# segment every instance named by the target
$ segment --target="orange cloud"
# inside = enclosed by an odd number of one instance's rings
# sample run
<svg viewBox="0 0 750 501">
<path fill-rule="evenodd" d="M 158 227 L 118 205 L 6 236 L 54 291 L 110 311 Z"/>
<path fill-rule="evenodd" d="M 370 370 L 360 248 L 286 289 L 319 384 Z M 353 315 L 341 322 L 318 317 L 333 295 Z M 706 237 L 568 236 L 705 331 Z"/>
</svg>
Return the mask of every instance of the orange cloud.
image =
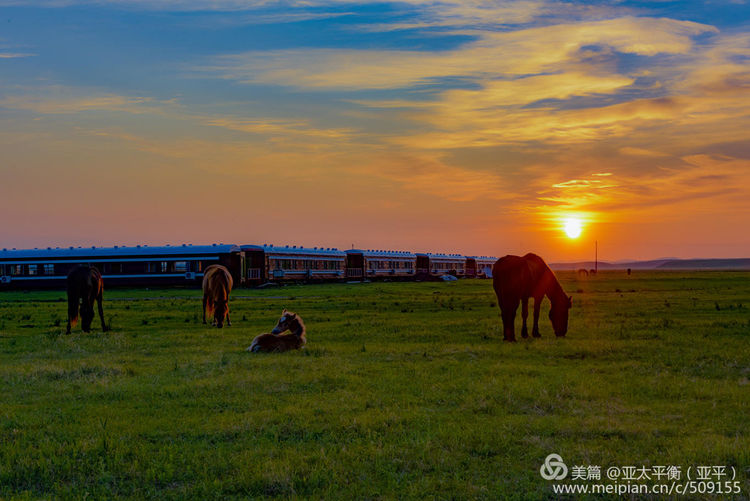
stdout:
<svg viewBox="0 0 750 501">
<path fill-rule="evenodd" d="M 718 31 L 713 27 L 691 22 L 662 19 L 624 17 L 599 21 L 562 24 L 504 32 L 470 31 L 478 40 L 459 49 L 440 53 L 435 52 L 329 49 L 317 49 L 264 52 L 252 52 L 222 56 L 202 70 L 216 72 L 228 78 L 248 83 L 270 83 L 302 88 L 379 89 L 392 89 L 428 84 L 445 77 L 463 77 L 514 76 L 561 70 L 580 59 L 579 51 L 583 46 L 602 45 L 621 52 L 650 56 L 658 54 L 684 54 L 692 50 L 692 36 Z"/>
</svg>

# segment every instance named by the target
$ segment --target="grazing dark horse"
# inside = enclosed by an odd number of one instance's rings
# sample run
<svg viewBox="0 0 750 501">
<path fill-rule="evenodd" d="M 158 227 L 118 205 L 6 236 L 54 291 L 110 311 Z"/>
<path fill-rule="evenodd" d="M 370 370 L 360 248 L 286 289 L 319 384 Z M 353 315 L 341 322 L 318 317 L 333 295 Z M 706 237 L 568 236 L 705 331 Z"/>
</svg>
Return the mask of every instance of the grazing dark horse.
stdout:
<svg viewBox="0 0 750 501">
<path fill-rule="evenodd" d="M 306 328 L 301 318 L 296 313 L 290 312 L 284 309 L 281 317 L 278 323 L 270 333 L 262 334 L 258 336 L 252 341 L 251 346 L 247 348 L 247 351 L 254 352 L 282 352 L 302 348 L 306 343 Z M 287 334 L 282 334 L 287 330 L 291 332 Z"/>
<path fill-rule="evenodd" d="M 589 276 L 589 273 L 587 269 L 582 268 L 577 270 L 577 273 L 579 277 L 585 276 Z"/>
<path fill-rule="evenodd" d="M 222 328 L 226 316 L 227 325 L 231 327 L 231 323 L 229 315 L 228 300 L 233 284 L 233 280 L 231 275 L 227 268 L 221 265 L 210 265 L 205 270 L 202 284 L 203 294 L 202 305 L 203 303 L 203 324 L 206 324 L 206 311 L 208 310 L 209 315 L 214 314 L 214 319 L 212 325 Z"/>
<path fill-rule="evenodd" d="M 82 265 L 75 268 L 70 272 L 67 279 L 68 313 L 67 334 L 71 334 L 71 325 L 75 326 L 78 320 L 80 310 L 82 332 L 89 333 L 94 315 L 94 302 L 97 301 L 99 314 L 103 333 L 108 330 L 104 321 L 102 301 L 103 295 L 103 281 L 98 268 Z"/>
<path fill-rule="evenodd" d="M 515 342 L 514 321 L 519 302 L 522 302 L 522 317 L 523 321 L 522 334 L 524 338 L 528 337 L 526 322 L 528 314 L 528 301 L 529 297 L 534 297 L 534 313 L 532 334 L 535 338 L 540 336 L 538 325 L 541 303 L 545 295 L 550 299 L 552 307 L 549 315 L 556 336 L 564 336 L 567 331 L 569 309 L 572 304 L 571 298 L 567 296 L 551 270 L 541 258 L 530 252 L 522 257 L 509 255 L 499 259 L 493 266 L 493 285 L 501 311 L 504 329 L 504 341 Z"/>
</svg>

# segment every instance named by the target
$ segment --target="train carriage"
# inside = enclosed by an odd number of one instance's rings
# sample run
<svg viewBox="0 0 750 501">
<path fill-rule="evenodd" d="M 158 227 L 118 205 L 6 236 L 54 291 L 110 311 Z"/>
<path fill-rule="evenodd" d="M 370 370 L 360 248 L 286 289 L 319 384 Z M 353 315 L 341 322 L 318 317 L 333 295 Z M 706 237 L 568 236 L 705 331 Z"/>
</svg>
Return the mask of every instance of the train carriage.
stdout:
<svg viewBox="0 0 750 501">
<path fill-rule="evenodd" d="M 416 264 L 416 254 L 409 252 L 399 251 L 351 249 L 346 251 L 347 261 L 347 278 L 353 279 L 394 278 L 409 278 L 415 276 Z"/>
<path fill-rule="evenodd" d="M 241 283 L 241 271 L 243 264 L 243 256 L 239 247 L 232 245 L 217 244 L 196 246 L 185 244 L 180 246 L 150 246 L 78 247 L 35 249 L 3 249 L 0 253 L 0 285 L 11 288 L 64 287 L 68 273 L 78 265 L 91 265 L 99 269 L 107 285 L 146 285 L 150 286 L 165 285 L 198 285 L 202 279 L 204 269 L 211 264 L 222 264 L 230 270 L 236 283 Z"/>
<path fill-rule="evenodd" d="M 345 275 L 346 253 L 335 248 L 327 248 L 319 247 L 307 248 L 300 246 L 244 245 L 240 247 L 244 254 L 246 266 L 243 275 L 248 285 L 270 282 L 295 281 L 330 280 L 343 279 Z"/>
<path fill-rule="evenodd" d="M 497 257 L 481 256 L 466 256 L 466 277 L 475 278 L 492 278 L 492 266 L 497 261 Z"/>
<path fill-rule="evenodd" d="M 439 277 L 445 275 L 452 275 L 457 277 L 461 277 L 465 276 L 466 266 L 466 257 L 462 255 L 458 254 L 426 253 L 417 253 L 417 274 L 421 276 L 429 275 L 427 276 Z"/>
</svg>

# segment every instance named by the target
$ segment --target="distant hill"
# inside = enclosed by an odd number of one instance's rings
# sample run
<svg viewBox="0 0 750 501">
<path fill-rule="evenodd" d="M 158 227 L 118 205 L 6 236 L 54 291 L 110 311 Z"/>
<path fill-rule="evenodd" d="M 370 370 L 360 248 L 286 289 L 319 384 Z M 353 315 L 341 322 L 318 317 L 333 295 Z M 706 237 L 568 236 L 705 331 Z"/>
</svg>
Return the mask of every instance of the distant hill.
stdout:
<svg viewBox="0 0 750 501">
<path fill-rule="evenodd" d="M 666 270 L 672 269 L 679 270 L 750 270 L 750 258 L 724 259 L 676 259 L 668 258 L 663 259 L 644 261 L 631 261 L 611 263 L 607 262 L 599 262 L 597 267 L 601 270 L 625 269 L 630 268 L 634 270 L 659 269 Z M 566 263 L 550 263 L 550 267 L 557 270 L 575 270 L 583 268 L 589 270 L 594 268 L 594 261 L 585 261 L 584 262 Z"/>
</svg>

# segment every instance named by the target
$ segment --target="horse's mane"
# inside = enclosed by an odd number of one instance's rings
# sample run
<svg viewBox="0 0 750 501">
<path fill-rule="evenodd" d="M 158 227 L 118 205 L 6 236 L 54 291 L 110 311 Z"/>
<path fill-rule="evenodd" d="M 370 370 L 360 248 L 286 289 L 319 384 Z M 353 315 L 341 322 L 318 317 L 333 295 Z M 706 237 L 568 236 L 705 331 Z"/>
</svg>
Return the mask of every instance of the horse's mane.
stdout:
<svg viewBox="0 0 750 501">
<path fill-rule="evenodd" d="M 306 337 L 306 327 L 301 317 L 297 314 L 292 312 L 288 312 L 295 316 L 294 320 L 297 325 L 296 329 L 293 331 L 290 329 L 294 334 L 300 337 Z"/>
<path fill-rule="evenodd" d="M 541 274 L 538 278 L 547 282 L 549 286 L 545 293 L 551 300 L 565 299 L 567 296 L 559 281 L 552 270 L 540 256 L 532 253 L 529 253 L 523 256 L 523 257 L 531 271 L 534 266 L 541 270 Z"/>
</svg>

